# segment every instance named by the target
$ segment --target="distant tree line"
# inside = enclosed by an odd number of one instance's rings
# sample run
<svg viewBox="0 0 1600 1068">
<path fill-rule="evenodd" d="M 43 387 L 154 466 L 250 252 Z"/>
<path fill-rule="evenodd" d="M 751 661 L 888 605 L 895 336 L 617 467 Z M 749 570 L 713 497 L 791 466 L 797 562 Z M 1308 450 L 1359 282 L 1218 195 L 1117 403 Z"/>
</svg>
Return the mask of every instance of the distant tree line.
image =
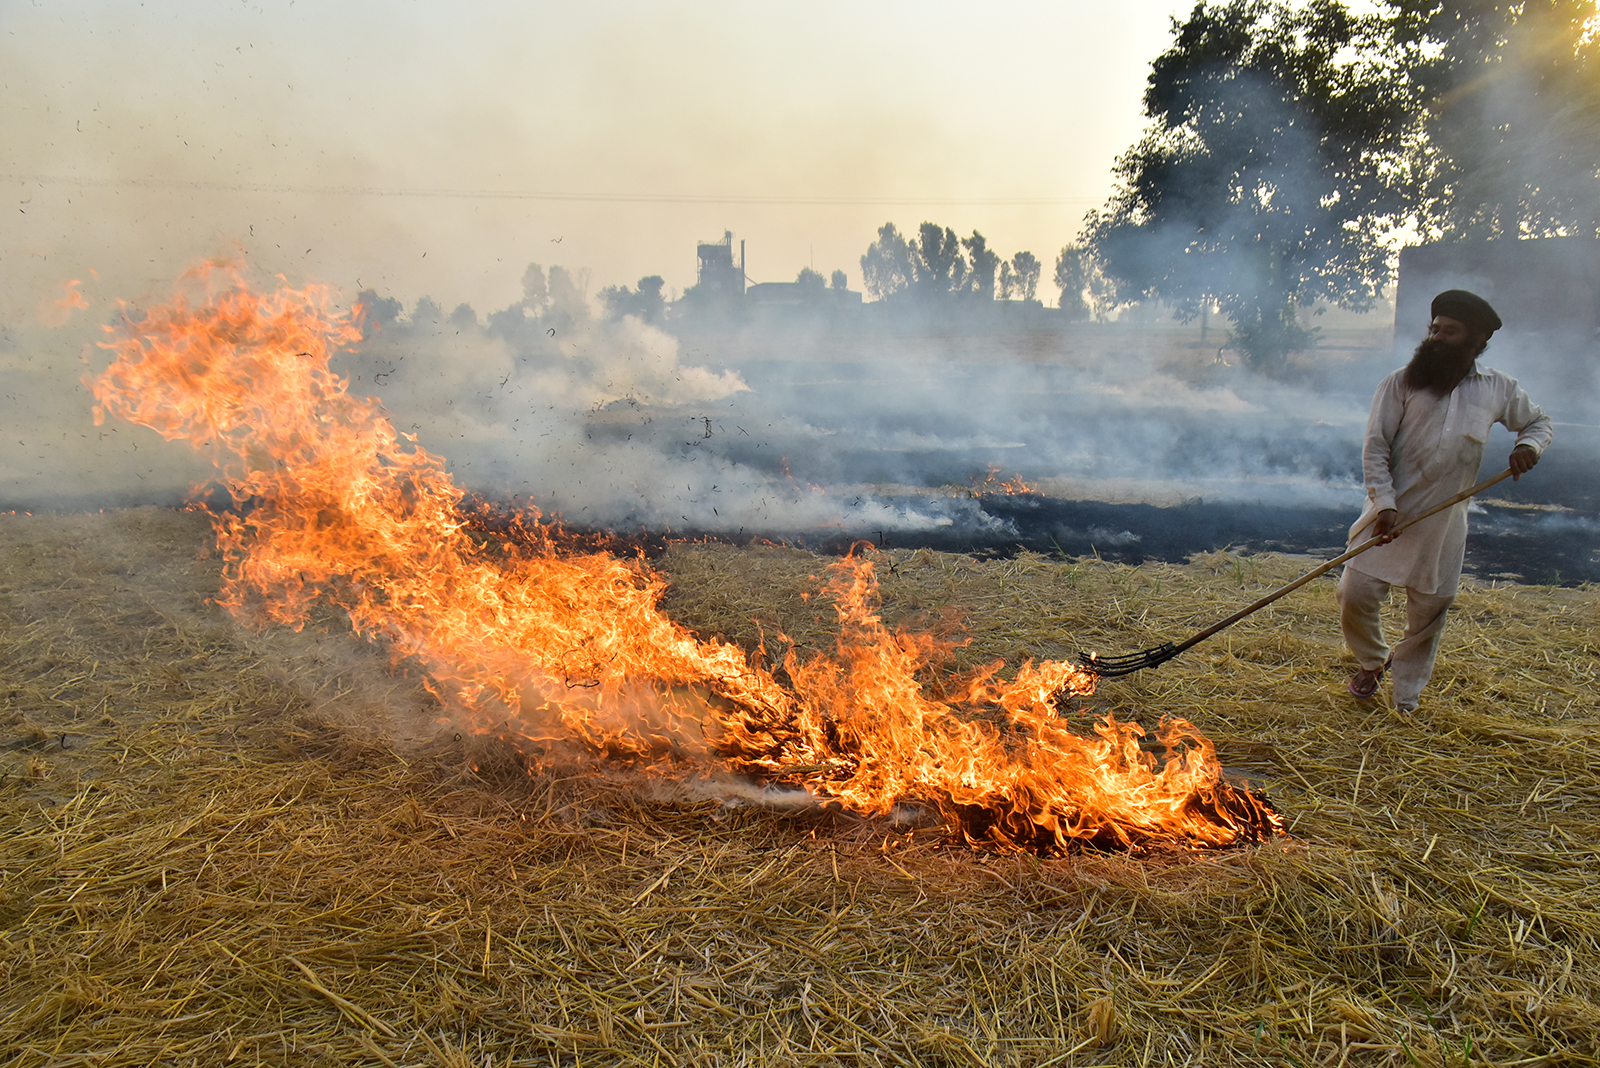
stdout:
<svg viewBox="0 0 1600 1068">
<path fill-rule="evenodd" d="M 1042 266 L 1032 252 L 1021 252 L 1004 262 L 976 229 L 968 238 L 960 238 L 952 229 L 924 221 L 913 238 L 906 239 L 892 222 L 886 222 L 860 260 L 864 290 L 876 300 L 903 299 L 931 302 L 966 296 L 982 300 L 1011 299 L 1034 301 Z"/>
<path fill-rule="evenodd" d="M 540 264 L 529 264 L 522 277 L 522 299 L 500 310 L 489 313 L 482 325 L 475 310 L 464 302 L 446 317 L 438 303 L 426 296 L 419 298 L 411 313 L 403 320 L 404 307 L 398 299 L 380 296 L 372 288 L 359 291 L 357 299 L 365 334 L 395 328 L 443 330 L 447 325 L 456 329 L 481 328 L 494 335 L 513 340 L 566 333 L 591 318 L 590 305 L 586 295 L 587 271 L 571 272 L 560 266 L 552 266 L 547 272 Z"/>
<path fill-rule="evenodd" d="M 664 280 L 660 275 L 651 275 L 639 279 L 636 290 L 623 286 L 607 286 L 600 291 L 599 298 L 608 318 L 619 319 L 631 315 L 645 322 L 654 324 L 663 321 L 665 314 L 666 301 L 663 294 Z"/>
<path fill-rule="evenodd" d="M 1151 67 L 1143 102 L 1149 127 L 1115 163 L 1113 195 L 1053 263 L 1061 313 L 1070 320 L 1103 319 L 1119 307 L 1144 300 L 1166 304 L 1185 322 L 1215 306 L 1230 320 L 1233 344 L 1258 368 L 1270 369 L 1313 340 L 1302 313 L 1322 303 L 1363 311 L 1377 303 L 1389 281 L 1397 232 L 1435 241 L 1600 235 L 1600 20 L 1594 0 L 1372 0 L 1355 12 L 1342 0 L 1228 0 L 1196 4 Z M 936 304 L 956 301 L 1035 300 L 1043 264 L 1029 251 L 1002 258 L 977 229 L 963 239 L 951 228 L 926 220 L 908 237 L 887 221 L 860 259 L 864 291 L 876 300 Z M 533 264 L 524 278 L 524 301 L 488 317 L 492 331 L 558 330 L 588 316 L 584 279 Z M 667 306 L 662 276 L 649 274 L 633 286 L 608 286 L 598 294 L 607 318 L 662 322 Z M 466 304 L 449 314 L 424 297 L 409 320 L 464 325 L 477 317 Z M 807 293 L 848 287 L 844 270 L 824 275 L 806 266 L 795 281 Z M 374 324 L 399 318 L 400 303 L 366 291 L 360 298 Z M 696 307 L 697 287 L 689 288 L 681 303 Z"/>
<path fill-rule="evenodd" d="M 848 277 L 843 270 L 834 270 L 829 279 L 825 280 L 822 274 L 809 267 L 804 267 L 799 271 L 795 281 L 805 292 L 819 295 L 826 287 L 841 291 L 848 289 Z"/>
</svg>

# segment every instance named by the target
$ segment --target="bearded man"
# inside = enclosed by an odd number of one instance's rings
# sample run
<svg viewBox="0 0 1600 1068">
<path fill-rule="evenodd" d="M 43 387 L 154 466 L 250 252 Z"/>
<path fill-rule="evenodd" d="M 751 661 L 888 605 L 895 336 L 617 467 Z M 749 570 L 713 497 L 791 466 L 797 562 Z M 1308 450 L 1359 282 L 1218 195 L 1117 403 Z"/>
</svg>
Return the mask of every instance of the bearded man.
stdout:
<svg viewBox="0 0 1600 1068">
<path fill-rule="evenodd" d="M 1467 531 L 1467 502 L 1460 503 L 1393 535 L 1401 517 L 1417 516 L 1475 483 L 1492 423 L 1499 423 L 1518 435 L 1508 462 L 1515 480 L 1533 468 L 1552 437 L 1552 422 L 1510 377 L 1475 364 L 1502 321 L 1484 298 L 1463 290 L 1449 290 L 1433 299 L 1431 328 L 1407 367 L 1390 374 L 1377 386 L 1362 452 L 1367 498 L 1361 517 L 1350 530 L 1350 540 L 1374 535 L 1381 542 L 1347 564 L 1337 589 L 1344 638 L 1360 669 L 1349 680 L 1349 693 L 1363 699 L 1374 697 L 1386 669 L 1392 670 L 1392 696 L 1396 709 L 1413 712 L 1432 674 L 1447 611 L 1457 594 Z M 1406 589 L 1405 636 L 1391 649 L 1383 639 L 1379 608 L 1395 585 Z"/>
</svg>

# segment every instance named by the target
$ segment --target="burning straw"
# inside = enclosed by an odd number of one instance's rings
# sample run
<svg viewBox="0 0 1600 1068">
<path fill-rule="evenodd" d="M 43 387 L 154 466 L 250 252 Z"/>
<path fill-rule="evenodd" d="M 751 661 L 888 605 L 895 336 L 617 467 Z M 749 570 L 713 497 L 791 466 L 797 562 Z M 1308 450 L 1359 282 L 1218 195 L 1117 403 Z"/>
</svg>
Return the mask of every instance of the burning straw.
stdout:
<svg viewBox="0 0 1600 1068">
<path fill-rule="evenodd" d="M 440 706 L 326 610 L 301 629 L 244 630 L 211 602 L 222 576 L 203 515 L 142 510 L 91 516 L 0 516 L 0 1045 L 12 1065 L 256 1064 L 463 1065 L 619 1064 L 1284 1065 L 1595 1064 L 1600 1015 L 1600 929 L 1593 916 L 1600 771 L 1596 592 L 1466 583 L 1441 659 L 1436 695 L 1417 717 L 1348 698 L 1330 581 L 1286 599 L 1195 654 L 1082 699 L 1091 712 L 1180 714 L 1206 729 L 1226 764 L 1269 782 L 1294 835 L 1240 851 L 997 856 L 950 848 L 947 834 L 816 811 L 786 812 L 645 791 L 582 769 L 525 771 L 511 750 L 431 725 Z M 960 610 L 972 642 L 951 652 L 956 668 L 1064 654 L 1074 641 L 1145 640 L 1192 625 L 1304 571 L 1306 560 L 1214 554 L 1179 567 L 1023 558 L 1001 561 L 895 551 L 880 561 L 884 619 L 925 624 Z M 672 618 L 750 648 L 777 627 L 808 656 L 833 644 L 832 609 L 804 599 L 820 561 L 794 549 L 678 545 L 661 560 Z"/>
<path fill-rule="evenodd" d="M 93 380 L 97 420 L 108 412 L 210 453 L 236 509 L 214 516 L 224 567 L 222 603 L 248 622 L 301 627 L 319 603 L 342 608 L 357 632 L 383 641 L 398 661 L 419 664 L 434 694 L 472 730 L 530 742 L 535 752 L 573 742 L 627 761 L 679 761 L 701 770 L 723 766 L 807 789 L 856 813 L 881 816 L 906 802 L 932 805 L 974 845 L 1051 855 L 1084 843 L 1123 847 L 1181 843 L 1216 847 L 1263 839 L 1280 825 L 1273 809 L 1225 779 L 1210 742 L 1184 720 L 1163 724 L 1160 760 L 1143 746 L 1144 728 L 1109 714 L 1080 729 L 1059 714 L 1060 695 L 1088 695 L 1094 679 L 1065 661 L 1029 660 L 1004 677 L 1000 660 L 954 676 L 937 669 L 950 650 L 928 634 L 883 625 L 871 560 L 853 557 L 834 566 L 824 591 L 835 607 L 839 634 L 832 650 L 782 658 L 782 678 L 730 643 L 697 638 L 657 609 L 665 583 L 640 560 L 560 549 L 560 533 L 533 511 L 518 518 L 514 538 L 487 544 L 469 531 L 462 496 L 439 458 L 393 428 L 375 401 L 357 399 L 329 368 L 329 355 L 360 337 L 319 288 L 256 293 L 232 267 L 207 266 L 168 303 L 112 332 L 113 364 Z"/>
<path fill-rule="evenodd" d="M 1600 602 L 1593 591 L 1464 584 L 1427 706 L 1415 717 L 1349 699 L 1329 580 L 1270 606 L 1204 650 L 1074 701 L 1065 723 L 1169 714 L 1202 727 L 1226 765 L 1269 783 L 1293 835 L 1238 850 L 996 855 L 953 848 L 949 832 L 813 809 L 793 813 L 641 788 L 583 767 L 526 767 L 518 749 L 434 725 L 440 701 L 352 634 L 338 611 L 310 606 L 305 627 L 246 629 L 212 602 L 225 577 L 204 515 L 142 510 L 91 516 L 0 516 L 0 1048 L 11 1065 L 239 1064 L 482 1065 L 604 1064 L 1279 1065 L 1597 1064 L 1600 934 L 1593 912 L 1600 816 Z M 932 631 L 947 612 L 961 613 L 970 643 L 949 649 L 952 671 L 1064 657 L 1077 645 L 1138 644 L 1218 615 L 1305 570 L 1305 560 L 1214 553 L 1179 567 L 1021 558 L 1001 562 L 898 550 L 878 558 L 881 625 Z M 678 545 L 659 562 L 663 607 L 681 627 L 753 653 L 780 630 L 802 663 L 835 649 L 838 613 L 809 599 L 820 561 L 794 549 Z"/>
</svg>

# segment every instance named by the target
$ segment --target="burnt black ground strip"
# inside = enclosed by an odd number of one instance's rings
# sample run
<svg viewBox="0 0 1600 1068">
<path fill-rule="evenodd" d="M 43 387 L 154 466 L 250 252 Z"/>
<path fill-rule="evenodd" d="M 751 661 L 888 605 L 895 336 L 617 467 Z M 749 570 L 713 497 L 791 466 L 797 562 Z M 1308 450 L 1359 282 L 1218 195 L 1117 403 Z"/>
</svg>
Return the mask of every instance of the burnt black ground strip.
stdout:
<svg viewBox="0 0 1600 1068">
<path fill-rule="evenodd" d="M 1062 500 L 1031 494 L 997 494 L 977 497 L 980 517 L 993 522 L 919 530 L 866 530 L 829 533 L 823 536 L 777 532 L 750 532 L 735 538 L 713 532 L 676 531 L 671 534 L 580 532 L 591 545 L 597 539 L 654 557 L 672 541 L 701 540 L 739 544 L 765 539 L 841 556 L 863 542 L 878 548 L 925 548 L 999 559 L 1025 551 L 1066 558 L 1089 556 L 1130 564 L 1154 561 L 1181 563 L 1198 553 L 1225 550 L 1238 554 L 1269 552 L 1302 553 L 1329 559 L 1344 551 L 1347 531 L 1355 516 L 1354 508 L 1304 508 L 1259 504 L 1193 502 L 1172 506 Z M 1479 578 L 1568 587 L 1600 581 L 1600 520 L 1569 508 L 1486 501 L 1471 515 L 1465 571 Z M 908 496 L 904 503 L 910 512 L 926 498 Z"/>
<path fill-rule="evenodd" d="M 1068 557 L 1096 555 L 1103 559 L 1133 564 L 1149 561 L 1182 562 L 1194 554 L 1211 551 L 1303 553 L 1330 558 L 1344 551 L 1346 533 L 1355 516 L 1351 509 L 1297 508 L 1270 505 L 1192 503 L 1168 507 L 1053 500 L 1027 494 L 981 498 L 985 513 L 1008 521 L 1014 534 L 959 533 L 885 537 L 885 545 L 925 545 L 943 550 L 1002 556 L 1025 550 Z M 1600 522 L 1576 512 L 1535 511 L 1487 502 L 1471 517 L 1465 569 L 1471 575 L 1545 585 L 1575 585 L 1600 581 Z"/>
<path fill-rule="evenodd" d="M 736 537 L 707 531 L 679 530 L 670 534 L 575 531 L 580 545 L 656 556 L 672 542 L 693 540 L 742 545 L 757 541 L 777 542 L 841 556 L 863 542 L 877 548 L 925 548 L 999 559 L 1027 551 L 1069 559 L 1086 556 L 1130 564 L 1154 561 L 1181 563 L 1198 553 L 1225 550 L 1238 554 L 1269 552 L 1302 553 L 1329 559 L 1346 550 L 1345 536 L 1355 516 L 1353 509 L 1299 508 L 1272 505 L 1193 502 L 1169 507 L 1055 499 L 1031 494 L 979 496 L 981 515 L 997 522 L 926 530 L 862 530 L 815 535 L 752 531 Z M 1574 586 L 1600 581 L 1600 520 L 1569 510 L 1530 509 L 1511 503 L 1485 502 L 1471 517 L 1464 570 L 1475 577 L 1544 585 Z M 908 512 L 926 498 L 905 499 Z"/>
<path fill-rule="evenodd" d="M 978 498 L 983 514 L 1003 522 L 988 529 L 943 529 L 925 532 L 886 532 L 874 538 L 882 546 L 925 547 L 988 556 L 1007 556 L 1023 550 L 1066 557 L 1091 556 L 1132 564 L 1148 561 L 1183 562 L 1196 553 L 1215 551 L 1303 553 L 1330 558 L 1346 550 L 1346 535 L 1360 508 L 1357 495 L 1348 508 L 1299 507 L 1253 503 L 1192 502 L 1171 506 L 1059 500 L 1032 494 L 992 494 Z M 1600 480 L 1594 477 L 1593 448 L 1552 450 L 1539 466 L 1522 480 L 1501 482 L 1476 503 L 1470 516 L 1465 572 L 1483 579 L 1505 579 L 1529 584 L 1573 586 L 1600 581 Z M 1503 470 L 1503 453 L 1497 450 L 1487 458 L 1479 479 L 1487 479 Z"/>
</svg>

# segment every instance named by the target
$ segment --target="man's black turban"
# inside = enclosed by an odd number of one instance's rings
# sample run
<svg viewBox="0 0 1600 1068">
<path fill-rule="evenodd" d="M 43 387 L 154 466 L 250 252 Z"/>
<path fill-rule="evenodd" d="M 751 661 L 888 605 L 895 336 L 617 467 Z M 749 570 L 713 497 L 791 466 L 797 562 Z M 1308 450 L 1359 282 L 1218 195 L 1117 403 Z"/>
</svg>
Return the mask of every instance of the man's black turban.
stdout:
<svg viewBox="0 0 1600 1068">
<path fill-rule="evenodd" d="M 1503 325 L 1499 316 L 1484 298 L 1465 290 L 1453 289 L 1441 293 L 1432 301 L 1431 312 L 1432 317 L 1444 316 L 1462 322 L 1471 329 L 1490 336 Z"/>
</svg>

